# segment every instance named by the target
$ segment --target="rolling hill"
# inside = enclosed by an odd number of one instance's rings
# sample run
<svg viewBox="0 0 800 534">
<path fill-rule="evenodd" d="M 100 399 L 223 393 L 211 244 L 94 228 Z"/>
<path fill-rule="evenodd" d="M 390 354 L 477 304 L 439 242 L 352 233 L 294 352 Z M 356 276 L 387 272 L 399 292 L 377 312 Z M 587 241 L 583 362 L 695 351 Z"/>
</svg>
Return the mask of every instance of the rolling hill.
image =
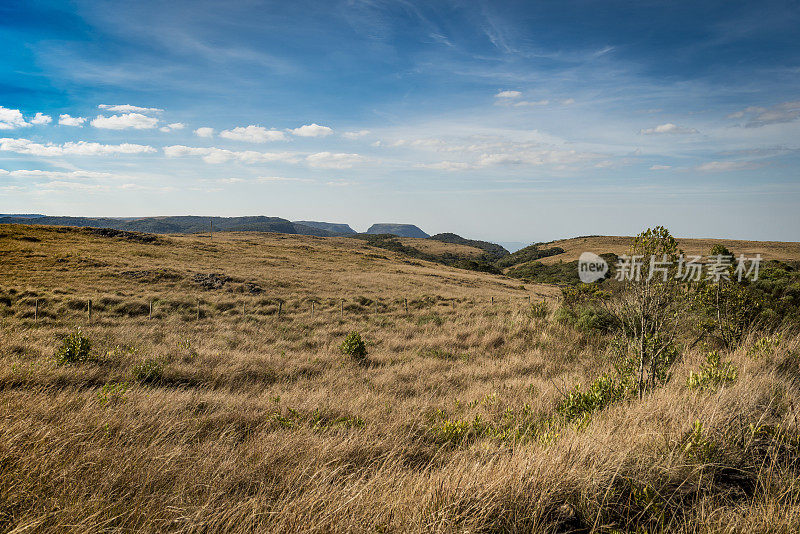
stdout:
<svg viewBox="0 0 800 534">
<path fill-rule="evenodd" d="M 389 234 L 401 237 L 425 238 L 429 237 L 429 235 L 416 226 L 411 224 L 387 223 L 377 223 L 370 226 L 366 233 L 369 234 Z"/>
</svg>

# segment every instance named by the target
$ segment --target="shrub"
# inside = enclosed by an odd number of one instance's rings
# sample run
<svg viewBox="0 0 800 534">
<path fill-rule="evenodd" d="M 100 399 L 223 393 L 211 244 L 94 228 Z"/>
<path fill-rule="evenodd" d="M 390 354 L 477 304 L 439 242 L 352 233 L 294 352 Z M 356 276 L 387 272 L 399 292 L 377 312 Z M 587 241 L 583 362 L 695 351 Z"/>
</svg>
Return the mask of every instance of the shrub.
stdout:
<svg viewBox="0 0 800 534">
<path fill-rule="evenodd" d="M 708 353 L 705 363 L 701 365 L 701 369 L 699 373 L 690 371 L 687 381 L 687 386 L 692 389 L 715 391 L 717 387 L 734 382 L 738 376 L 738 372 L 735 366 L 729 361 L 721 361 L 719 353 L 716 350 Z"/>
<path fill-rule="evenodd" d="M 131 385 L 127 382 L 110 382 L 105 384 L 97 394 L 98 402 L 102 405 L 114 404 L 123 402 L 125 399 L 125 395 Z"/>
<path fill-rule="evenodd" d="M 363 360 L 367 355 L 366 345 L 358 332 L 351 332 L 345 338 L 340 347 L 341 352 L 357 360 Z"/>
<path fill-rule="evenodd" d="M 91 346 L 91 342 L 83 334 L 79 328 L 63 340 L 61 345 L 56 353 L 56 359 L 58 363 L 62 365 L 88 360 L 90 356 Z"/>
<path fill-rule="evenodd" d="M 142 383 L 157 383 L 163 378 L 163 365 L 156 359 L 145 359 L 132 368 L 132 376 L 135 381 Z"/>
<path fill-rule="evenodd" d="M 541 319 L 546 318 L 549 311 L 549 307 L 546 301 L 542 301 L 531 304 L 530 308 L 529 313 L 532 318 Z"/>
<path fill-rule="evenodd" d="M 556 411 L 569 422 L 601 410 L 613 402 L 623 399 L 628 393 L 628 388 L 621 382 L 604 373 L 594 381 L 586 391 L 581 391 L 580 384 L 576 385 L 557 406 Z"/>
</svg>

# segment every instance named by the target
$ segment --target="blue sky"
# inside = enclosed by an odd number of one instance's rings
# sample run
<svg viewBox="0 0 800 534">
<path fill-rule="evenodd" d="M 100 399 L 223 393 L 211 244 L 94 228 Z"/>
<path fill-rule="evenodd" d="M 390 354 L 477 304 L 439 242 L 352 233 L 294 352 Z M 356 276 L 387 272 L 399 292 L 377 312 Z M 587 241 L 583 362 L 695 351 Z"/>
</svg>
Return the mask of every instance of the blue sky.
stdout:
<svg viewBox="0 0 800 534">
<path fill-rule="evenodd" d="M 649 226 L 666 225 L 677 235 L 800 241 L 800 7 L 799 2 L 569 2 L 405 2 L 113 1 L 40 2 L 35 0 L 0 4 L 0 211 L 103 216 L 202 214 L 227 216 L 262 215 L 343 222 L 363 231 L 372 222 L 410 222 L 430 233 L 452 231 L 472 238 L 527 242 L 590 234 L 633 234 Z"/>
</svg>

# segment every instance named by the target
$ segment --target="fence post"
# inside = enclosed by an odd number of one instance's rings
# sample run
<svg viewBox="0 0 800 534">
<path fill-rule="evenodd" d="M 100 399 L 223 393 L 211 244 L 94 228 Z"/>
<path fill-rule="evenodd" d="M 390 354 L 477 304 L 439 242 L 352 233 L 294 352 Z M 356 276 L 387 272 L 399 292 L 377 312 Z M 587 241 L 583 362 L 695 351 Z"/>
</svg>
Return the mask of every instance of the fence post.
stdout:
<svg viewBox="0 0 800 534">
<path fill-rule="evenodd" d="M 314 301 L 312 301 L 311 304 L 311 319 L 313 322 L 314 314 Z"/>
<path fill-rule="evenodd" d="M 37 321 L 38 321 L 38 314 L 39 306 L 38 297 L 35 301 L 35 311 L 34 320 Z"/>
<path fill-rule="evenodd" d="M 408 299 L 406 298 L 404 298 L 404 303 L 405 313 L 408 314 Z"/>
<path fill-rule="evenodd" d="M 494 298 L 492 295 L 491 299 L 491 303 L 493 306 L 494 302 Z"/>
<path fill-rule="evenodd" d="M 344 311 L 344 299 L 341 299 L 340 308 L 340 319 L 343 319 Z"/>
<path fill-rule="evenodd" d="M 278 310 L 277 317 L 280 318 L 282 309 L 282 300 L 279 300 L 278 305 Z"/>
<path fill-rule="evenodd" d="M 151 299 L 150 298 L 149 304 L 149 308 L 148 319 L 152 319 L 153 300 Z"/>
<path fill-rule="evenodd" d="M 242 305 L 242 314 L 243 318 L 246 317 L 246 302 L 243 302 Z"/>
<path fill-rule="evenodd" d="M 92 301 L 90 298 L 87 302 L 87 312 L 88 320 L 91 321 L 92 315 Z"/>
<path fill-rule="evenodd" d="M 201 314 L 200 309 L 200 299 L 197 299 L 197 304 L 196 317 L 199 322 Z"/>
</svg>

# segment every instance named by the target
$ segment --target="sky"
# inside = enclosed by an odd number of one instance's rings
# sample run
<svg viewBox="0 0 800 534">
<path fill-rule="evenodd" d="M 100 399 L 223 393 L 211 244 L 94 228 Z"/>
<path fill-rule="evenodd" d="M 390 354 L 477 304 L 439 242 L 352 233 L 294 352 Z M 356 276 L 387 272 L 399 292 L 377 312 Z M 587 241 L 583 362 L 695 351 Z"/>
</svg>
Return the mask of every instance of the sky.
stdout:
<svg viewBox="0 0 800 534">
<path fill-rule="evenodd" d="M 265 2 L 254 0 L 87 1 L 59 2 L 30 0 L 0 3 L 0 213 L 96 216 L 208 215 L 223 216 L 257 215 L 347 223 L 359 232 L 376 222 L 414 223 L 429 233 L 452 232 L 479 240 L 532 242 L 584 235 L 632 235 L 650 226 L 665 225 L 677 236 L 800 241 L 800 3 L 793 1 L 526 1 L 319 1 Z"/>
</svg>

